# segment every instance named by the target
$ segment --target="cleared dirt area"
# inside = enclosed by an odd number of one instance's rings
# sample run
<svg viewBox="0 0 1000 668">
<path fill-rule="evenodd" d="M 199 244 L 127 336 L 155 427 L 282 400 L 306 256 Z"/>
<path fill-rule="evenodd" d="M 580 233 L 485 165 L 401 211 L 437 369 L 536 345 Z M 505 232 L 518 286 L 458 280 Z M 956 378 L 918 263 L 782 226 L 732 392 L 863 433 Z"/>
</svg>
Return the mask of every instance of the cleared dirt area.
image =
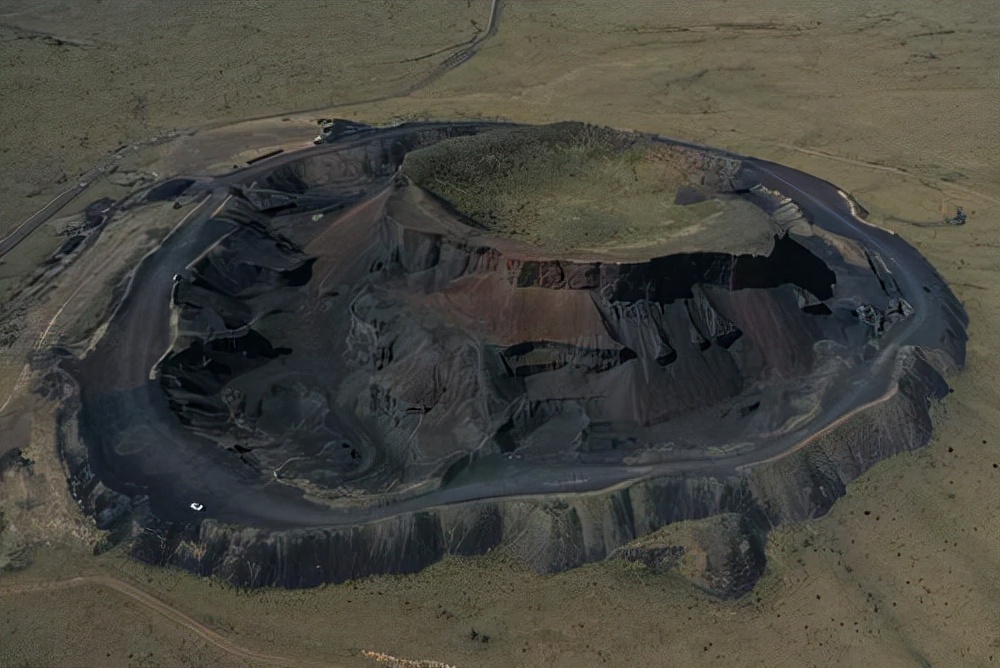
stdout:
<svg viewBox="0 0 1000 668">
<path fill-rule="evenodd" d="M 989 2 L 939 4 L 920 0 L 899 11 L 860 2 L 815 6 L 781 0 L 734 7 L 731 3 L 635 3 L 631 10 L 597 2 L 504 2 L 498 31 L 472 59 L 408 97 L 288 117 L 309 142 L 316 117 L 340 116 L 374 122 L 417 117 L 454 118 L 501 117 L 535 124 L 571 119 L 700 141 L 791 165 L 845 187 L 873 213 L 869 221 L 897 232 L 924 254 L 963 299 L 971 319 L 967 365 L 936 418 L 934 441 L 924 450 L 883 462 L 854 483 L 825 518 L 771 532 L 767 573 L 756 589 L 738 602 L 718 603 L 673 576 L 656 576 L 608 562 L 542 578 L 502 555 L 442 562 L 414 576 L 377 578 L 314 590 L 238 592 L 189 575 L 143 567 L 114 553 L 91 556 L 99 535 L 70 499 L 53 446 L 51 406 L 26 395 L 32 380 L 25 361 L 37 341 L 56 342 L 51 320 L 80 284 L 66 277 L 14 348 L 0 348 L 0 417 L 29 415 L 32 425 L 3 421 L 4 433 L 27 439 L 33 474 L 8 471 L 0 488 L 7 535 L 34 548 L 32 566 L 0 575 L 0 665 L 265 665 L 268 660 L 227 651 L 163 610 L 93 581 L 58 591 L 46 587 L 76 577 L 110 577 L 127 582 L 244 650 L 295 665 L 377 666 L 366 650 L 465 666 L 694 665 L 996 665 L 1000 658 L 1000 363 L 994 351 L 1000 322 L 1000 193 L 1000 129 L 993 120 L 1000 101 L 1000 21 Z M 155 2 L 47 3 L 8 0 L 0 10 L 0 207 L 0 236 L 37 210 L 120 144 L 140 140 L 162 131 L 338 104 L 387 94 L 447 58 L 449 52 L 404 63 L 474 37 L 489 17 L 489 2 L 356 3 L 194 2 L 165 16 Z M 958 205 L 969 215 L 965 226 L 916 226 L 953 215 Z M 53 245 L 33 251 L 39 259 L 61 242 L 52 222 L 37 231 Z M 138 234 L 129 241 L 138 252 L 149 239 Z"/>
</svg>

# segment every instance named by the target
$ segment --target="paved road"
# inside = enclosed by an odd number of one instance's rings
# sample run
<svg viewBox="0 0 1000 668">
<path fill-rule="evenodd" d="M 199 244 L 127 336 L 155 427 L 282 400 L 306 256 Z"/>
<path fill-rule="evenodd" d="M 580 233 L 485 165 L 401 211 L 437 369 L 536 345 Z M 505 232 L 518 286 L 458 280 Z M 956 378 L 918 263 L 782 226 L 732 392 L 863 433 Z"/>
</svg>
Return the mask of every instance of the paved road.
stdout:
<svg viewBox="0 0 1000 668">
<path fill-rule="evenodd" d="M 99 175 L 98 168 L 94 168 L 87 173 L 79 183 L 58 195 L 45 206 L 20 224 L 16 229 L 0 241 L 0 259 L 12 250 L 40 226 L 46 222 L 74 199 L 88 187 L 92 179 Z"/>
</svg>

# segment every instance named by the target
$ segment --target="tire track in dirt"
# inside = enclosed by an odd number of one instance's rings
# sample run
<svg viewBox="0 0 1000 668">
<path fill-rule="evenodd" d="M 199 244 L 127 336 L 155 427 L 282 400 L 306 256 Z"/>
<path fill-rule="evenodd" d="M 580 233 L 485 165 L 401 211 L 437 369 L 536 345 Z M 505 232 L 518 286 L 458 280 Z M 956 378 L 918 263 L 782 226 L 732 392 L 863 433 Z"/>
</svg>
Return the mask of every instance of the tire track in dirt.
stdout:
<svg viewBox="0 0 1000 668">
<path fill-rule="evenodd" d="M 143 140 L 119 148 L 105 161 L 89 170 L 81 177 L 76 185 L 57 195 L 41 209 L 23 221 L 8 235 L 0 239 L 0 257 L 8 253 L 39 227 L 55 215 L 99 178 L 114 170 L 114 163 L 126 152 L 147 144 L 155 145 L 167 139 L 173 139 L 181 133 L 171 131 L 163 135 Z M 482 34 L 469 42 L 466 48 L 455 52 L 415 82 L 400 90 L 373 98 L 346 102 L 337 105 L 291 111 L 282 115 L 296 115 L 384 101 L 408 96 L 428 86 L 449 71 L 463 64 L 473 57 L 484 42 L 496 34 L 503 0 L 492 0 L 487 28 Z M 229 124 L 274 118 L 274 114 L 206 124 L 200 129 L 209 129 Z"/>
<path fill-rule="evenodd" d="M 106 587 L 132 599 L 190 631 L 205 641 L 233 657 L 247 661 L 254 665 L 266 665 L 296 668 L 332 668 L 335 664 L 299 660 L 256 652 L 240 646 L 151 594 L 125 581 L 106 575 L 80 576 L 68 579 L 29 585 L 16 585 L 0 588 L 0 597 L 46 591 L 56 591 L 74 588 L 90 584 Z"/>
<path fill-rule="evenodd" d="M 307 114 L 321 112 L 328 112 L 336 109 L 376 103 L 406 97 L 428 86 L 445 74 L 463 64 L 473 57 L 488 39 L 492 38 L 498 30 L 503 0 L 492 0 L 487 28 L 480 36 L 471 41 L 467 47 L 452 54 L 412 84 L 399 90 L 367 99 L 353 100 L 325 106 L 287 111 L 282 116 Z M 200 129 L 211 129 L 237 123 L 250 122 L 275 118 L 273 114 L 216 122 L 205 125 Z"/>
</svg>

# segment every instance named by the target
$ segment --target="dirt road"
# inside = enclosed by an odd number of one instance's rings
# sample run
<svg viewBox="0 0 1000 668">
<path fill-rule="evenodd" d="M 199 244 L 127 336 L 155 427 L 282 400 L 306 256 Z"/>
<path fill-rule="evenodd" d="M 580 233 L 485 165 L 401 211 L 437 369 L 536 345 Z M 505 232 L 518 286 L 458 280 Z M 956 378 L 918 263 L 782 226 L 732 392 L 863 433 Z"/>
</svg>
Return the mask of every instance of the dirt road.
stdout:
<svg viewBox="0 0 1000 668">
<path fill-rule="evenodd" d="M 95 585 L 111 589 L 138 602 L 147 608 L 167 618 L 232 656 L 250 662 L 254 665 L 286 666 L 293 667 L 331 667 L 331 663 L 308 662 L 256 652 L 239 646 L 172 606 L 127 582 L 107 575 L 91 575 L 29 585 L 16 585 L 0 588 L 0 598 L 36 592 L 68 589 L 88 585 Z"/>
</svg>

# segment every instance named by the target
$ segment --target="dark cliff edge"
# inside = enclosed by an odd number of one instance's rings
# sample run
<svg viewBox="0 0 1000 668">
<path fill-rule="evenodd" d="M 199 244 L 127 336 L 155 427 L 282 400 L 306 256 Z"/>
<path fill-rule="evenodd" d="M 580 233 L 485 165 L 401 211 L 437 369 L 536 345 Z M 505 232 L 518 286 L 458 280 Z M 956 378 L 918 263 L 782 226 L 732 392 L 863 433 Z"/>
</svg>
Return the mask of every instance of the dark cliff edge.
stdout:
<svg viewBox="0 0 1000 668">
<path fill-rule="evenodd" d="M 585 494 L 472 502 L 401 515 L 355 527 L 332 529 L 265 530 L 226 525 L 210 520 L 197 523 L 161 522 L 149 513 L 145 498 L 117 494 L 95 479 L 88 466 L 85 447 L 77 440 L 72 419 L 63 419 L 59 442 L 70 472 L 71 489 L 85 512 L 96 517 L 98 526 L 109 531 L 108 545 L 128 540 L 131 555 L 152 565 L 173 566 L 242 587 L 274 586 L 300 588 L 382 574 L 417 572 L 447 555 L 477 555 L 502 547 L 545 574 L 604 559 L 632 540 L 673 522 L 700 519 L 723 513 L 737 513 L 760 536 L 782 523 L 822 517 L 845 491 L 849 483 L 884 458 L 925 446 L 931 437 L 930 401 L 940 399 L 948 392 L 941 375 L 924 363 L 915 363 L 899 378 L 899 392 L 872 411 L 862 412 L 792 454 L 731 477 L 690 476 L 644 481 L 618 490 Z M 763 573 L 763 551 L 757 551 L 755 577 Z"/>
</svg>

